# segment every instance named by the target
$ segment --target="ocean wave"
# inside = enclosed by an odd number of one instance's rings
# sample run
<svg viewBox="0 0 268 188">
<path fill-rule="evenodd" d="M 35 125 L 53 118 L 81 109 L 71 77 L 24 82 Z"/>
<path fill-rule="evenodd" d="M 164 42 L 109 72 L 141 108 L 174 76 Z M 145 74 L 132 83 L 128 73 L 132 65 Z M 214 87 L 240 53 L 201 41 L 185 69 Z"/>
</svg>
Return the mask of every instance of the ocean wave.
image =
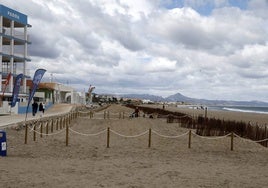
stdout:
<svg viewBox="0 0 268 188">
<path fill-rule="evenodd" d="M 223 107 L 223 110 L 230 111 L 242 112 L 251 113 L 257 113 L 264 114 L 268 114 L 268 112 L 266 111 L 264 111 L 256 109 L 252 110 L 254 109 L 243 109 L 239 108 L 227 107 Z"/>
</svg>

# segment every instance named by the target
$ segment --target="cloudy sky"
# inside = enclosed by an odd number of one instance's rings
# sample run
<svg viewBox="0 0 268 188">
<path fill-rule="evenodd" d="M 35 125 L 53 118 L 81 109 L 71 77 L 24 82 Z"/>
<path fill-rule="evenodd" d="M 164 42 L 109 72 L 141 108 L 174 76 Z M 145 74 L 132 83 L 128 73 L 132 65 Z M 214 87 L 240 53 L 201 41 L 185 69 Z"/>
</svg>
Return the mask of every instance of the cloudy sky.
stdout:
<svg viewBox="0 0 268 188">
<path fill-rule="evenodd" d="M 165 97 L 179 92 L 190 97 L 209 99 L 247 100 L 257 100 L 268 101 L 268 0 L 26 0 L 0 0 L 4 5 L 28 15 L 28 20 L 32 27 L 29 32 L 32 43 L 29 48 L 29 54 L 32 60 L 28 66 L 32 77 L 36 68 L 45 68 L 47 71 L 42 81 L 48 81 L 52 77 L 54 81 L 72 86 L 78 91 L 87 91 L 90 84 L 95 85 L 95 93 L 108 93 L 119 94 L 134 93 L 159 95 Z"/>
</svg>

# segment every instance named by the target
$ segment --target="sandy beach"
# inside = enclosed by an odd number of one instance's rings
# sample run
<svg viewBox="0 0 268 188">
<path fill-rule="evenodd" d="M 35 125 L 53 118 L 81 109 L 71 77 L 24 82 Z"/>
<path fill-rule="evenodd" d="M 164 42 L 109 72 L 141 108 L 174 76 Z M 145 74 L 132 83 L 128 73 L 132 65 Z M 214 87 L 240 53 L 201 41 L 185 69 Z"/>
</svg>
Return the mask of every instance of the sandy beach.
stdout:
<svg viewBox="0 0 268 188">
<path fill-rule="evenodd" d="M 268 186 L 268 149 L 256 143 L 236 138 L 234 142 L 234 151 L 230 151 L 230 137 L 211 139 L 199 137 L 193 134 L 191 138 L 191 149 L 188 148 L 188 130 L 180 127 L 177 123 L 167 124 L 165 119 L 153 119 L 140 117 L 131 119 L 127 118 L 119 119 L 119 111 L 129 115 L 134 110 L 118 105 L 113 105 L 108 108 L 110 119 L 103 119 L 103 111 L 97 112 L 92 120 L 88 117 L 79 117 L 71 122 L 69 133 L 69 146 L 65 145 L 66 133 L 65 129 L 54 131 L 54 135 L 40 137 L 34 142 L 32 138 L 34 133 L 30 131 L 28 144 L 24 144 L 24 130 L 7 129 L 8 157 L 0 157 L 0 187 L 17 187 L 21 188 L 38 187 L 47 188 L 54 187 L 58 188 L 79 187 L 110 187 L 121 188 L 130 187 L 134 188 L 177 187 L 247 187 L 262 188 Z M 110 145 L 107 149 L 107 127 L 110 128 Z M 151 147 L 148 147 L 149 128 L 152 130 Z M 246 114 L 240 113 L 239 118 Z M 260 122 L 259 116 L 256 120 Z"/>
<path fill-rule="evenodd" d="M 253 124 L 257 124 L 262 125 L 268 124 L 268 116 L 267 114 L 255 113 L 246 112 L 226 111 L 212 110 L 208 109 L 207 113 L 207 117 L 210 118 L 214 118 L 222 120 L 222 119 L 227 120 L 242 121 L 247 123 L 250 122 Z M 199 109 L 191 109 L 184 106 L 179 107 L 181 106 L 176 107 L 173 105 L 167 105 L 166 104 L 165 109 L 171 111 L 176 111 L 187 114 L 193 117 L 197 117 L 198 115 L 205 116 L 205 110 Z M 145 106 L 157 108 L 158 108 L 162 109 L 162 105 L 142 105 Z"/>
</svg>

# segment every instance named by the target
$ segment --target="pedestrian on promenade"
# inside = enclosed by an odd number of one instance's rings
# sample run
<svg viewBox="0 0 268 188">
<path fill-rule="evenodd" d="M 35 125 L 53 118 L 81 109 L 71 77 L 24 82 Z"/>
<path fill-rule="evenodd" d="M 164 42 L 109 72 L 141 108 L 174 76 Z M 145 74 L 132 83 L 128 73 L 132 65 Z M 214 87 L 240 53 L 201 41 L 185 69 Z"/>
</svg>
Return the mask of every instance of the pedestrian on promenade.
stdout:
<svg viewBox="0 0 268 188">
<path fill-rule="evenodd" d="M 38 104 L 35 100 L 32 105 L 32 114 L 34 117 L 37 112 L 38 108 Z"/>
<path fill-rule="evenodd" d="M 43 105 L 41 101 L 39 104 L 39 112 L 42 112 L 43 114 Z M 40 117 L 42 117 L 42 114 L 40 114 Z"/>
<path fill-rule="evenodd" d="M 43 108 L 42 112 L 43 112 L 44 115 L 45 109 L 46 107 L 44 101 L 42 104 Z"/>
</svg>

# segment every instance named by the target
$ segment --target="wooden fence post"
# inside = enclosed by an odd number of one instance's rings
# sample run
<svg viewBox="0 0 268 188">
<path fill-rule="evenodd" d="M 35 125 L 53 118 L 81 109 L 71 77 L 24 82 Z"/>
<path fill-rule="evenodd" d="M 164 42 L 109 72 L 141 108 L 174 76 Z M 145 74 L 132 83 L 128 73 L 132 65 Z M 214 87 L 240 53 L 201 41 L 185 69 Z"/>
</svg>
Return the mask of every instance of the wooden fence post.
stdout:
<svg viewBox="0 0 268 188">
<path fill-rule="evenodd" d="M 63 116 L 63 120 L 62 127 L 63 129 L 66 128 L 66 115 Z"/>
<path fill-rule="evenodd" d="M 63 128 L 66 128 L 67 123 L 66 114 L 63 118 Z"/>
<path fill-rule="evenodd" d="M 149 149 L 151 146 L 151 127 L 149 130 L 149 134 L 148 145 Z"/>
<path fill-rule="evenodd" d="M 191 148 L 191 136 L 192 134 L 190 129 L 189 131 L 189 137 L 188 144 L 188 148 Z"/>
<path fill-rule="evenodd" d="M 61 115 L 60 120 L 60 131 L 62 129 L 63 125 L 63 117 Z"/>
<path fill-rule="evenodd" d="M 51 133 L 53 133 L 54 125 L 53 118 L 51 121 Z"/>
<path fill-rule="evenodd" d="M 265 123 L 265 127 L 264 138 L 267 138 L 267 125 Z M 267 146 L 267 142 L 268 142 L 267 140 L 264 144 L 264 146 L 268 147 Z"/>
<path fill-rule="evenodd" d="M 63 129 L 62 128 L 62 117 L 59 117 L 59 130 Z"/>
<path fill-rule="evenodd" d="M 48 136 L 49 126 L 49 122 L 47 122 L 46 125 L 46 136 Z"/>
<path fill-rule="evenodd" d="M 56 130 L 58 130 L 58 125 L 59 121 L 58 123 L 58 118 L 56 118 Z"/>
<path fill-rule="evenodd" d="M 110 128 L 108 126 L 107 131 L 107 148 L 111 147 L 110 146 Z"/>
<path fill-rule="evenodd" d="M 69 142 L 69 127 L 70 126 L 66 125 L 66 146 L 68 146 Z"/>
<path fill-rule="evenodd" d="M 40 136 L 42 139 L 43 133 L 43 122 L 41 122 L 40 131 Z"/>
<path fill-rule="evenodd" d="M 232 131 L 231 136 L 231 151 L 233 151 L 233 145 L 234 137 L 234 133 Z"/>
<path fill-rule="evenodd" d="M 36 141 L 36 125 L 34 123 L 34 127 L 33 132 L 34 130 L 33 136 L 33 140 Z"/>
<path fill-rule="evenodd" d="M 27 140 L 28 132 L 28 125 L 26 123 L 25 128 L 25 142 L 23 143 L 27 144 Z"/>
</svg>

